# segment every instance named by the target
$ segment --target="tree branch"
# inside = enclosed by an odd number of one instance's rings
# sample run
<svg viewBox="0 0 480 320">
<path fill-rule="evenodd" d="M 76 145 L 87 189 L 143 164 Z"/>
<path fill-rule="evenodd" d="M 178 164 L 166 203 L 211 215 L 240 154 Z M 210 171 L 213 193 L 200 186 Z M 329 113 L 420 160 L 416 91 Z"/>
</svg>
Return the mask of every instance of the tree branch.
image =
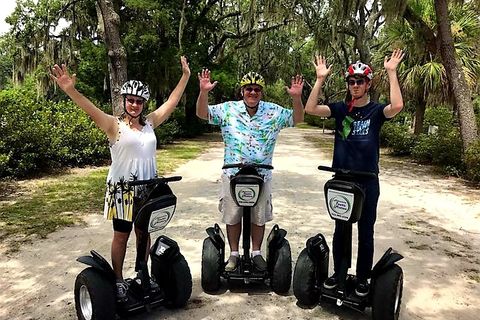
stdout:
<svg viewBox="0 0 480 320">
<path fill-rule="evenodd" d="M 220 50 L 228 39 L 236 39 L 240 40 L 245 39 L 249 37 L 253 34 L 264 33 L 282 26 L 286 25 L 291 20 L 284 20 L 284 22 L 280 24 L 275 25 L 258 29 L 249 30 L 240 34 L 235 33 L 226 31 L 224 33 L 208 55 L 208 59 L 211 60 L 215 57 Z"/>
</svg>

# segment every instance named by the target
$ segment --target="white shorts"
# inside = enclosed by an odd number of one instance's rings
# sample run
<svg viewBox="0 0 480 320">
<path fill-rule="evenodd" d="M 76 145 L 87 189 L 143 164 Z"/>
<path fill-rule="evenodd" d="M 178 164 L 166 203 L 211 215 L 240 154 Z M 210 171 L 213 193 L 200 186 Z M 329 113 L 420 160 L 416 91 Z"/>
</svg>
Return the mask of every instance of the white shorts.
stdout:
<svg viewBox="0 0 480 320">
<path fill-rule="evenodd" d="M 230 180 L 228 176 L 222 173 L 221 181 L 220 199 L 218 209 L 223 214 L 222 221 L 228 225 L 234 225 L 240 223 L 243 215 L 243 207 L 238 207 L 234 200 L 232 197 L 230 190 Z M 251 222 L 262 227 L 266 222 L 271 221 L 273 217 L 272 210 L 273 208 L 271 198 L 271 180 L 264 182 L 262 190 L 262 193 L 255 206 L 251 208 Z"/>
</svg>

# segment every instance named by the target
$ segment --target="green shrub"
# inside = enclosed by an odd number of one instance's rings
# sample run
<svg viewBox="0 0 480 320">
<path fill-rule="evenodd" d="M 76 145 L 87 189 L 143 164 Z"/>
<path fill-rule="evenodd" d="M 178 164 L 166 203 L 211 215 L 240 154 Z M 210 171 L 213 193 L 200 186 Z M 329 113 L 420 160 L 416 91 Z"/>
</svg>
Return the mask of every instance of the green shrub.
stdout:
<svg viewBox="0 0 480 320">
<path fill-rule="evenodd" d="M 437 126 L 439 134 L 452 131 L 457 126 L 457 122 L 455 117 L 452 111 L 448 107 L 444 106 L 439 106 L 432 108 L 428 108 L 425 110 L 424 127 L 424 133 L 427 133 L 429 126 Z"/>
<path fill-rule="evenodd" d="M 462 151 L 462 144 L 458 130 L 452 130 L 444 135 L 438 134 L 421 134 L 416 145 L 415 146 L 412 151 L 412 155 L 414 159 L 422 163 L 429 163 L 446 167 L 456 168 L 460 169 L 462 166 L 462 161 L 461 157 Z"/>
<path fill-rule="evenodd" d="M 266 85 L 265 92 L 265 96 L 264 100 L 274 103 L 287 108 L 293 108 L 292 100 L 290 96 L 287 92 L 285 88 L 286 84 L 282 80 L 278 79 L 275 83 L 270 85 Z"/>
<path fill-rule="evenodd" d="M 412 155 L 415 160 L 424 163 L 429 163 L 442 166 L 449 169 L 450 172 L 458 170 L 462 170 L 463 165 L 461 157 L 462 151 L 462 143 L 459 131 L 454 117 L 451 111 L 445 107 L 438 107 L 434 108 L 430 108 L 426 110 L 424 123 L 427 131 L 429 125 L 434 125 L 438 127 L 437 133 L 429 134 L 424 133 L 419 136 L 418 142 L 412 150 Z"/>
<path fill-rule="evenodd" d="M 410 132 L 408 124 L 402 124 L 401 122 L 397 122 L 389 121 L 384 124 L 381 130 L 380 139 L 380 144 L 386 147 L 395 155 L 410 155 L 415 144 L 416 140 L 415 136 Z"/>
<path fill-rule="evenodd" d="M 109 153 L 107 140 L 105 134 L 95 126 L 91 119 L 79 108 L 71 102 L 53 102 L 37 97 L 33 81 L 27 81 L 24 86 L 0 91 L 0 128 L 2 135 L 0 142 L 0 177 L 10 176 L 19 177 L 35 175 L 39 172 L 60 166 L 73 166 L 102 163 L 108 158 Z"/>
<path fill-rule="evenodd" d="M 308 124 L 322 128 L 324 128 L 330 130 L 335 130 L 335 119 L 333 118 L 328 119 L 326 118 L 313 115 L 305 114 L 304 121 Z"/>
<path fill-rule="evenodd" d="M 465 153 L 464 158 L 467 174 L 468 179 L 473 181 L 480 182 L 480 140 L 476 140 L 472 145 L 470 145 Z"/>
<path fill-rule="evenodd" d="M 175 137 L 179 135 L 181 132 L 181 128 L 177 121 L 174 119 L 169 119 L 169 120 L 163 123 L 158 127 L 155 129 L 155 133 L 157 140 L 157 147 L 163 145 L 168 144 L 173 142 Z"/>
</svg>

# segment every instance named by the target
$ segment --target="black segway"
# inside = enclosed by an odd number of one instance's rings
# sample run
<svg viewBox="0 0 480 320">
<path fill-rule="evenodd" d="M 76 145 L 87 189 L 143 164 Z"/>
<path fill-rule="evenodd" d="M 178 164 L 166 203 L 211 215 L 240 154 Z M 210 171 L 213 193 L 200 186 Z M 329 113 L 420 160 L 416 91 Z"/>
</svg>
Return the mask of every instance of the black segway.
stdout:
<svg viewBox="0 0 480 320">
<path fill-rule="evenodd" d="M 323 286 L 323 282 L 328 278 L 329 260 L 329 249 L 324 236 L 320 233 L 308 239 L 305 247 L 300 254 L 295 267 L 293 279 L 293 290 L 300 306 L 314 306 L 322 300 L 335 302 L 339 306 L 344 305 L 363 312 L 368 307 L 372 307 L 372 316 L 374 320 L 381 320 L 398 319 L 400 310 L 403 286 L 403 270 L 395 263 L 404 257 L 390 247 L 375 265 L 372 271 L 370 290 L 368 295 L 361 297 L 355 294 L 356 277 L 347 273 L 351 265 L 352 243 L 352 224 L 358 221 L 361 217 L 365 195 L 363 189 L 351 179 L 355 177 L 372 177 L 375 173 L 362 172 L 319 166 L 318 169 L 335 173 L 333 179 L 327 181 L 324 187 L 325 198 L 330 218 L 340 222 L 344 232 L 344 249 L 338 275 L 339 284 L 334 288 L 329 290 Z"/>
<path fill-rule="evenodd" d="M 260 272 L 254 268 L 250 255 L 251 217 L 251 208 L 255 206 L 262 192 L 264 179 L 256 169 L 274 169 L 269 165 L 245 163 L 241 164 L 226 164 L 222 169 L 235 168 L 240 169 L 236 175 L 231 178 L 230 189 L 232 196 L 238 206 L 243 207 L 242 229 L 243 251 L 236 269 L 232 271 L 225 271 L 225 237 L 218 224 L 206 229 L 208 237 L 204 239 L 202 253 L 201 284 L 204 291 L 210 293 L 219 290 L 222 277 L 228 281 L 242 281 L 246 284 L 253 282 L 264 282 L 269 279 L 272 290 L 278 294 L 284 294 L 290 289 L 292 269 L 290 244 L 285 237 L 287 232 L 275 224 L 267 238 L 266 253 L 267 271 Z"/>
<path fill-rule="evenodd" d="M 99 319 L 97 320 L 115 319 L 117 315 L 124 316 L 137 311 L 149 311 L 153 307 L 162 305 L 171 308 L 178 308 L 184 306 L 190 297 L 192 289 L 192 279 L 189 267 L 176 242 L 163 235 L 156 239 L 154 245 L 150 248 L 151 266 L 151 273 L 159 288 L 151 288 L 148 266 L 145 260 L 145 254 L 149 238 L 141 235 L 137 248 L 135 270 L 137 274 L 135 278 L 125 280 L 129 285 L 126 301 L 116 301 L 116 281 L 114 271 L 108 262 L 99 254 L 92 249 L 90 256 L 81 256 L 76 260 L 90 266 L 82 271 L 76 278 L 74 292 L 76 309 L 78 318 L 84 320 Z M 141 204 L 134 222 L 135 226 L 141 230 L 143 235 L 161 230 L 169 223 L 174 213 L 176 205 L 176 198 L 167 182 L 182 180 L 180 176 L 166 178 L 162 177 L 148 180 L 138 180 L 125 183 L 125 188 L 132 190 L 136 186 L 149 186 L 149 194 Z"/>
</svg>

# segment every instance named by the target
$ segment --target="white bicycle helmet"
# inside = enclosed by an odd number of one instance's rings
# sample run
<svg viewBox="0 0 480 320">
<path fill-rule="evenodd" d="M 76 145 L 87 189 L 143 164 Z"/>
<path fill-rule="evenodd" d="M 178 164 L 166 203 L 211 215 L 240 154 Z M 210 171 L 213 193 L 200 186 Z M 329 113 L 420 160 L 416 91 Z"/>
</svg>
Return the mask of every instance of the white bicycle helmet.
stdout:
<svg viewBox="0 0 480 320">
<path fill-rule="evenodd" d="M 136 80 L 130 80 L 126 82 L 122 85 L 121 91 L 121 95 L 126 96 L 124 95 L 129 95 L 141 97 L 147 101 L 148 101 L 150 96 L 150 92 L 148 86 L 140 81 Z"/>
<path fill-rule="evenodd" d="M 345 73 L 345 78 L 347 79 L 352 76 L 356 76 L 356 75 L 365 77 L 369 79 L 370 80 L 372 80 L 373 76 L 373 72 L 370 66 L 360 61 L 358 61 L 350 65 Z"/>
</svg>

